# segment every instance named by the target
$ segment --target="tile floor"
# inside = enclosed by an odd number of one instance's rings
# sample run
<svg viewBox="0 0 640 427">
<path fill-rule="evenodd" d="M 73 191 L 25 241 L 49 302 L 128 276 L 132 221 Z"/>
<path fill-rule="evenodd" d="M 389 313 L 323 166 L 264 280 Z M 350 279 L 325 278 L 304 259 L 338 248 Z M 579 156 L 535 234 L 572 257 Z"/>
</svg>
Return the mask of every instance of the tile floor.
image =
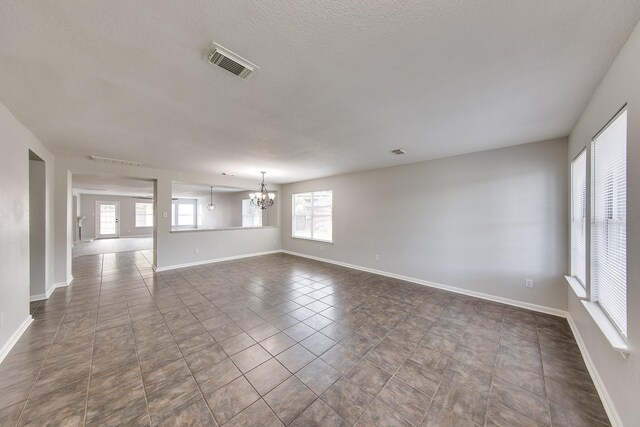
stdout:
<svg viewBox="0 0 640 427">
<path fill-rule="evenodd" d="M 608 419 L 565 320 L 430 288 L 282 254 L 195 267 L 155 274 L 142 253 L 132 252 L 74 258 L 72 286 L 56 290 L 48 301 L 31 305 L 35 320 L 0 366 L 0 425 L 109 425 L 348 426 L 608 426 Z"/>
</svg>

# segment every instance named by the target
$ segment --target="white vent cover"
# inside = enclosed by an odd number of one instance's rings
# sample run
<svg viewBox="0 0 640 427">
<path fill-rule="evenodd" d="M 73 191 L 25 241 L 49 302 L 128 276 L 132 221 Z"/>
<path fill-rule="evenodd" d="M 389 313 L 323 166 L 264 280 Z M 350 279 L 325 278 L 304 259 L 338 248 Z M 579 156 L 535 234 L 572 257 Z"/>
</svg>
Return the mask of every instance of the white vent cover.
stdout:
<svg viewBox="0 0 640 427">
<path fill-rule="evenodd" d="M 210 64 L 217 66 L 231 73 L 244 80 L 249 79 L 259 68 L 259 67 L 243 58 L 213 42 L 211 49 L 207 52 L 207 59 Z"/>
</svg>

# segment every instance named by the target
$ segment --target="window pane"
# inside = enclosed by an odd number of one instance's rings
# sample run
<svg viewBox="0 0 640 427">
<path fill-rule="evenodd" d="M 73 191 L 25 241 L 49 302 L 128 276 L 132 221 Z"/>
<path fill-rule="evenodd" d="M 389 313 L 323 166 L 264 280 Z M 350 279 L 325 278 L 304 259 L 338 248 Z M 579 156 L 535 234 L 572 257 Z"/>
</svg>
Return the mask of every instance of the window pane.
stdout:
<svg viewBox="0 0 640 427">
<path fill-rule="evenodd" d="M 178 208 L 177 222 L 178 226 L 192 226 L 195 224 L 194 217 L 194 203 L 178 203 Z"/>
<path fill-rule="evenodd" d="M 171 215 L 171 226 L 175 226 L 176 224 L 176 219 L 175 221 L 176 215 L 175 216 L 176 210 L 176 204 L 172 204 Z"/>
<path fill-rule="evenodd" d="M 135 227 L 153 227 L 153 203 L 143 202 L 145 203 L 135 203 Z"/>
<path fill-rule="evenodd" d="M 320 240 L 332 241 L 332 190 L 293 194 L 292 199 L 293 210 L 292 215 L 292 236 Z"/>
<path fill-rule="evenodd" d="M 242 227 L 258 227 L 262 226 L 262 209 L 251 204 L 251 199 L 243 199 L 242 202 Z"/>
<path fill-rule="evenodd" d="M 312 227 L 311 218 L 311 208 L 312 197 L 311 193 L 293 194 L 293 205 L 292 232 L 293 236 L 298 237 L 311 238 L 311 231 Z"/>
<path fill-rule="evenodd" d="M 573 161 L 571 167 L 571 275 L 579 279 L 584 288 L 586 284 L 586 190 L 587 186 L 586 167 L 586 150 L 578 155 Z"/>
<path fill-rule="evenodd" d="M 116 208 L 115 204 L 100 204 L 99 211 L 100 235 L 116 235 Z"/>
<path fill-rule="evenodd" d="M 626 178 L 627 114 L 624 110 L 592 143 L 592 213 L 591 236 L 592 241 L 591 256 L 591 290 L 593 298 L 597 301 L 623 335 L 627 336 L 627 308 L 626 233 Z"/>
<path fill-rule="evenodd" d="M 313 192 L 313 218 L 312 222 L 313 228 L 313 238 L 323 240 L 332 240 L 332 191 Z"/>
</svg>

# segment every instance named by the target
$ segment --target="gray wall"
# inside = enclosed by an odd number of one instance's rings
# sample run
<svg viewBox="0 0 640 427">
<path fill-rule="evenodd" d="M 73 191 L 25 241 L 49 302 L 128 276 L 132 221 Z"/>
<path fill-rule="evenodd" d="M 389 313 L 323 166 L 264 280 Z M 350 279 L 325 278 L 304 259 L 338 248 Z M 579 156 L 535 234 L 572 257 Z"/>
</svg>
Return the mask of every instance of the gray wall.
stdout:
<svg viewBox="0 0 640 427">
<path fill-rule="evenodd" d="M 242 192 L 220 193 L 214 193 L 214 203 L 216 206 L 216 210 L 211 212 L 205 209 L 210 202 L 210 196 L 198 198 L 198 207 L 201 214 L 201 224 L 199 220 L 199 228 L 217 228 L 242 227 L 242 200 L 249 198 L 250 191 L 240 191 Z M 263 226 L 277 226 L 277 214 L 279 197 L 276 192 L 275 204 L 271 207 L 263 211 Z"/>
<path fill-rule="evenodd" d="M 158 169 L 143 167 L 134 167 L 95 162 L 81 156 L 61 156 L 56 156 L 56 163 L 53 182 L 56 201 L 54 218 L 55 246 L 56 257 L 54 267 L 55 281 L 63 281 L 71 278 L 71 252 L 75 223 L 72 202 L 72 174 L 114 176 L 123 178 L 152 180 L 156 182 L 155 197 L 155 206 L 156 226 L 154 230 L 154 263 L 159 269 L 185 264 L 196 263 L 223 258 L 234 257 L 276 250 L 280 249 L 280 229 L 272 227 L 254 229 L 210 230 L 171 232 L 171 217 L 172 181 L 207 183 L 214 186 L 253 188 L 259 185 L 261 178 L 256 172 L 256 178 L 251 180 L 235 177 Z M 269 188 L 278 191 L 280 186 L 270 184 Z"/>
<path fill-rule="evenodd" d="M 30 255 L 30 294 L 31 298 L 44 299 L 46 294 L 46 177 L 45 162 L 37 160 L 29 160 L 29 233 Z"/>
<path fill-rule="evenodd" d="M 4 106 L 0 105 L 0 149 L 2 153 L 0 157 L 0 192 L 4 201 L 0 205 L 0 300 L 0 311 L 4 316 L 4 321 L 0 331 L 0 359 L 12 337 L 29 318 L 30 281 L 29 262 L 29 152 L 29 148 L 46 162 L 46 202 L 45 211 L 47 216 L 46 229 L 47 242 L 46 247 L 46 267 L 45 277 L 47 289 L 51 286 L 52 248 L 50 213 L 52 204 L 51 190 L 52 174 L 54 163 L 53 157 L 40 143 Z"/>
<path fill-rule="evenodd" d="M 120 233 L 120 237 L 143 236 L 152 236 L 153 232 L 153 227 L 135 227 L 135 203 L 140 202 L 154 202 L 151 200 L 123 196 L 84 194 L 78 195 L 80 202 L 80 216 L 85 216 L 86 218 L 83 222 L 83 238 L 96 238 L 96 201 L 111 202 L 119 202 L 120 216 L 119 214 Z"/>
<path fill-rule="evenodd" d="M 283 249 L 460 288 L 471 291 L 561 310 L 566 310 L 566 289 L 563 276 L 567 259 L 566 216 L 567 208 L 566 171 L 567 140 L 561 139 L 490 151 L 285 185 L 281 192 Z M 291 238 L 291 194 L 297 192 L 333 189 L 333 245 Z M 525 288 L 525 279 L 534 279 L 534 289 Z"/>
<path fill-rule="evenodd" d="M 624 360 L 619 353 L 613 349 L 573 291 L 569 289 L 568 309 L 600 378 L 607 394 L 603 400 L 609 400 L 621 423 L 626 426 L 640 426 L 640 411 L 638 407 L 638 398 L 640 394 L 640 359 L 637 352 L 640 347 L 640 245 L 640 43 L 640 24 L 634 31 L 598 87 L 571 134 L 566 168 L 568 169 L 570 160 L 582 150 L 585 146 L 589 146 L 592 138 L 624 104 L 628 103 L 628 131 L 627 226 L 627 268 L 628 304 L 628 343 L 632 352 L 630 359 Z"/>
</svg>

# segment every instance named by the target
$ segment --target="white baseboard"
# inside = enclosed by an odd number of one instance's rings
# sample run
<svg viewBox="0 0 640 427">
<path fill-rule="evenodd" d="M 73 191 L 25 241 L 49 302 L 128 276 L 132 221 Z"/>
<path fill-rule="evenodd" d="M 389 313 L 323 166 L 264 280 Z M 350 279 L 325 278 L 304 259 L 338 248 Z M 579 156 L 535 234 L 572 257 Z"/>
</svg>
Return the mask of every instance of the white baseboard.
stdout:
<svg viewBox="0 0 640 427">
<path fill-rule="evenodd" d="M 48 289 L 47 288 L 46 294 L 43 294 L 33 295 L 29 298 L 31 302 L 44 300 L 48 299 L 51 295 L 57 288 L 69 286 L 73 280 L 74 279 L 72 275 L 68 277 L 66 282 L 61 282 L 54 284 Z"/>
<path fill-rule="evenodd" d="M 160 272 L 182 268 L 202 265 L 207 264 L 240 259 L 253 257 L 271 254 L 283 252 L 280 250 L 273 250 L 271 251 L 267 251 L 233 256 L 206 260 L 193 262 L 162 267 L 158 267 L 154 266 L 153 267 L 156 272 Z"/>
<path fill-rule="evenodd" d="M 483 293 L 472 291 L 457 287 L 437 283 L 397 274 L 346 263 L 286 250 L 282 250 L 281 252 L 296 256 L 298 256 L 349 268 L 376 274 L 401 280 L 465 295 L 518 307 L 530 310 L 562 317 L 567 317 L 567 311 L 544 306 L 501 297 Z"/>
<path fill-rule="evenodd" d="M 567 319 L 588 370 L 611 423 L 612 427 L 622 427 L 623 425 L 610 397 L 598 372 L 591 358 L 584 342 L 572 317 L 569 312 Z"/>
<path fill-rule="evenodd" d="M 9 339 L 2 347 L 0 350 L 0 363 L 3 361 L 28 327 L 33 321 L 33 318 L 30 314 L 13 334 Z"/>
</svg>

